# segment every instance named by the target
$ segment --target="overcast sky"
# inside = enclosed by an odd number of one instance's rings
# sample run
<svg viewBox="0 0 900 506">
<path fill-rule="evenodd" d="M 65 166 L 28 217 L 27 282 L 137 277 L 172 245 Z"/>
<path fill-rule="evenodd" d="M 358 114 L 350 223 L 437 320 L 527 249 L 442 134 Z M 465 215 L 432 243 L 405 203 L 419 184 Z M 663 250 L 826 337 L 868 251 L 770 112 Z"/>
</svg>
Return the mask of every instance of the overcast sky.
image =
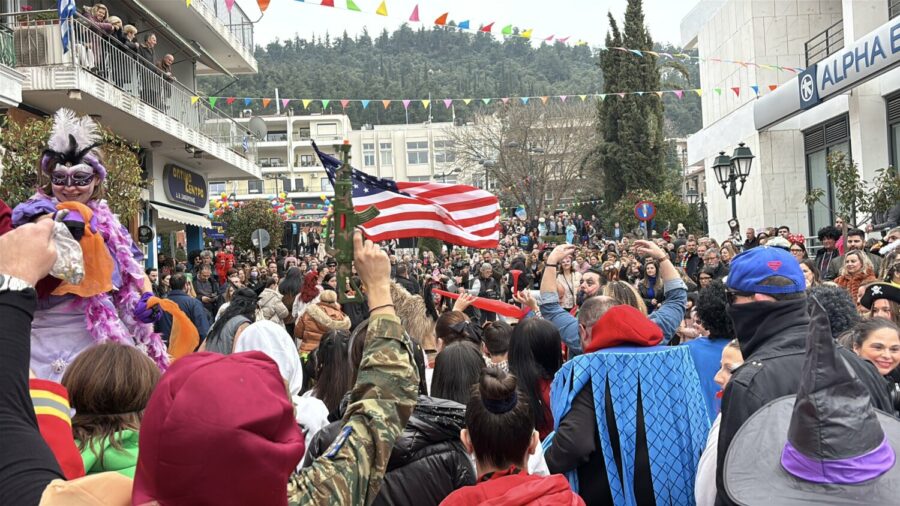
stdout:
<svg viewBox="0 0 900 506">
<path fill-rule="evenodd" d="M 534 39 L 543 39 L 553 34 L 559 37 L 571 36 L 569 43 L 581 38 L 593 45 L 603 45 L 607 28 L 606 15 L 608 11 L 621 21 L 628 0 L 387 0 L 388 18 L 373 14 L 382 0 L 354 0 L 362 12 L 350 12 L 345 9 L 346 0 L 335 0 L 335 4 L 342 7 L 334 10 L 317 5 L 322 0 L 312 0 L 308 3 L 295 0 L 271 0 L 271 4 L 255 29 L 256 43 L 263 45 L 277 38 L 282 39 L 292 38 L 296 34 L 303 38 L 327 32 L 340 35 L 345 29 L 352 37 L 366 27 L 373 36 L 385 29 L 392 31 L 408 19 L 415 5 L 419 5 L 420 19 L 429 23 L 445 12 L 450 12 L 449 19 L 459 22 L 468 19 L 473 28 L 495 21 L 495 33 L 507 24 L 534 29 Z M 655 41 L 680 44 L 679 28 L 682 18 L 697 4 L 697 0 L 644 0 L 645 19 Z M 252 20 L 259 19 L 259 11 L 255 0 L 237 0 Z"/>
</svg>

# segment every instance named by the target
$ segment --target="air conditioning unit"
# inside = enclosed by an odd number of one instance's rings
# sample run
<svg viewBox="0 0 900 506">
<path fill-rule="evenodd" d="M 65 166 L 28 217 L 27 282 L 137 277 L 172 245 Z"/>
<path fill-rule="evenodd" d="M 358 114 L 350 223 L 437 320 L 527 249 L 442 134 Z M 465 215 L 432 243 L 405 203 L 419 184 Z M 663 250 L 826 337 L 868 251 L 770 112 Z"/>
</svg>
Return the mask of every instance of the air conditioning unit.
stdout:
<svg viewBox="0 0 900 506">
<path fill-rule="evenodd" d="M 248 118 L 252 116 L 252 110 L 250 109 L 243 109 L 241 112 L 241 118 Z"/>
</svg>

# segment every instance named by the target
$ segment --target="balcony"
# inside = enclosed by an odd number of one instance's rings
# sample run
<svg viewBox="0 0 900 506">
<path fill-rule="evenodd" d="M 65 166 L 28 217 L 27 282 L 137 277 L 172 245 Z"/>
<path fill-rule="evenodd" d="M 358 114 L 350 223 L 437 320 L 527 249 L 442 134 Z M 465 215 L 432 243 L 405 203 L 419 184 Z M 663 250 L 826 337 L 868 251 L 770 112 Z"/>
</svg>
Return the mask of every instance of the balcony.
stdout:
<svg viewBox="0 0 900 506">
<path fill-rule="evenodd" d="M 220 66 L 235 74 L 254 74 L 258 72 L 257 62 L 254 56 L 254 28 L 251 21 L 236 3 L 229 13 L 224 0 L 194 0 L 189 7 L 185 7 L 185 1 L 162 1 L 146 2 L 147 5 L 161 21 L 186 38 L 193 41 Z M 198 74 L 215 74 L 220 73 L 206 65 L 198 67 Z"/>
<path fill-rule="evenodd" d="M 844 43 L 843 20 L 839 21 L 813 37 L 805 43 L 806 68 L 843 49 Z"/>
<path fill-rule="evenodd" d="M 196 97 L 194 92 L 164 74 L 155 66 L 115 40 L 93 31 L 81 16 L 72 24 L 70 51 L 63 53 L 60 26 L 57 19 L 37 21 L 30 17 L 21 17 L 13 27 L 14 53 L 18 70 L 26 75 L 23 87 L 24 102 L 48 112 L 67 106 L 81 113 L 101 116 L 100 123 L 115 126 L 117 133 L 146 146 L 152 140 L 162 141 L 162 153 L 179 158 L 201 158 L 209 174 L 241 178 L 259 175 L 259 170 L 252 161 L 256 158 L 256 144 L 253 135 L 245 128 Z"/>
<path fill-rule="evenodd" d="M 15 53 L 13 41 L 13 31 L 0 24 L 0 107 L 13 107 L 18 106 L 21 101 L 22 95 L 22 83 L 25 76 L 14 70 L 15 64 Z"/>
</svg>

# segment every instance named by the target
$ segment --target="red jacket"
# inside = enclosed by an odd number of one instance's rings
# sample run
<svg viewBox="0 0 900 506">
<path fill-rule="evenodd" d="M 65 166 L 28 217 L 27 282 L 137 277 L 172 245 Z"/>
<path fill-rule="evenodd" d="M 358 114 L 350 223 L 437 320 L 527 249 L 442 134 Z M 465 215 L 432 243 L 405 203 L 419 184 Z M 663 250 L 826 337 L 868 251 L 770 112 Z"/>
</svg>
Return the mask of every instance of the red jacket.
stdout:
<svg viewBox="0 0 900 506">
<path fill-rule="evenodd" d="M 441 506 L 472 506 L 476 505 L 489 506 L 581 506 L 585 504 L 581 497 L 572 491 L 568 482 L 563 475 L 554 475 L 545 477 L 523 474 L 513 474 L 487 480 L 473 486 L 469 486 L 458 489 L 441 502 Z"/>
</svg>

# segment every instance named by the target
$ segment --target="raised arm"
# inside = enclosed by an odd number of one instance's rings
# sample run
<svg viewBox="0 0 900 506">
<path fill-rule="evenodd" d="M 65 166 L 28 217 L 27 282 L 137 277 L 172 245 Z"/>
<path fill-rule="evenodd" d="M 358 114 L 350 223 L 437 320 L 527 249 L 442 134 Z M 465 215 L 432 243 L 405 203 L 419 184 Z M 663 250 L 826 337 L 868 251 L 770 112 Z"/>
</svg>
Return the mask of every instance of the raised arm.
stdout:
<svg viewBox="0 0 900 506">
<path fill-rule="evenodd" d="M 664 283 L 666 299 L 649 317 L 663 332 L 663 344 L 668 343 L 674 335 L 684 317 L 684 313 L 687 299 L 687 289 L 677 270 L 671 261 L 668 254 L 652 241 L 638 240 L 635 244 L 639 253 L 654 258 L 659 264 L 659 274 Z"/>
<path fill-rule="evenodd" d="M 551 322 L 558 328 L 562 340 L 574 354 L 580 354 L 582 350 L 577 319 L 560 306 L 557 288 L 557 267 L 560 261 L 574 252 L 575 246 L 564 244 L 556 247 L 547 258 L 540 286 L 540 311 L 543 318 Z"/>
</svg>

